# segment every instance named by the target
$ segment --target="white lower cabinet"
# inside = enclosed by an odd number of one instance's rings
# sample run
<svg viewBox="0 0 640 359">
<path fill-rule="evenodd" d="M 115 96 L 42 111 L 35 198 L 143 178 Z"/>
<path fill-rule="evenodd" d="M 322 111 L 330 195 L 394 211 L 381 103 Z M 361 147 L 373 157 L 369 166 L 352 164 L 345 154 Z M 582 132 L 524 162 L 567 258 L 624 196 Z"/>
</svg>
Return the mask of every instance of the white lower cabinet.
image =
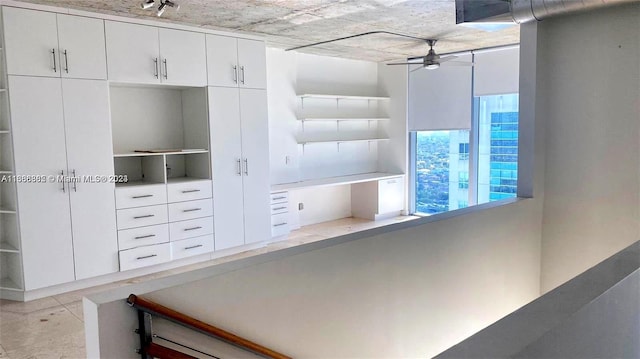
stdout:
<svg viewBox="0 0 640 359">
<path fill-rule="evenodd" d="M 175 241 L 170 242 L 171 248 L 171 257 L 173 260 L 180 259 L 205 253 L 212 252 L 214 248 L 214 239 L 213 234 Z"/>
<path fill-rule="evenodd" d="M 270 194 L 271 208 L 271 237 L 278 237 L 286 235 L 290 232 L 289 216 L 288 205 L 289 207 L 288 198 L 288 192 L 276 192 Z"/>
<path fill-rule="evenodd" d="M 197 236 L 205 235 L 214 233 L 213 221 L 213 217 L 205 217 L 196 219 L 174 222 L 169 224 L 169 229 L 170 235 L 172 240 L 179 240 Z"/>
<path fill-rule="evenodd" d="M 155 225 L 123 230 L 118 231 L 118 244 L 120 251 L 137 247 L 169 242 L 169 225 L 165 223 L 166 224 Z"/>
<path fill-rule="evenodd" d="M 120 264 L 120 269 L 121 271 L 139 268 L 162 263 L 169 261 L 171 258 L 171 248 L 169 243 L 160 244 L 138 247 L 132 249 L 124 250 L 119 252 Z"/>
<path fill-rule="evenodd" d="M 119 230 L 139 227 L 144 226 L 149 226 L 168 222 L 167 204 L 162 205 L 150 206 L 118 210 L 117 211 L 117 221 Z"/>
<path fill-rule="evenodd" d="M 209 217 L 213 215 L 213 207 L 211 199 L 204 199 L 202 200 L 197 200 L 184 202 L 172 203 L 168 205 L 169 219 L 170 222 L 180 221 L 204 217 Z"/>
<path fill-rule="evenodd" d="M 363 218 L 373 220 L 383 219 L 399 215 L 404 208 L 404 176 L 398 176 L 374 181 L 352 184 L 351 189 L 352 213 L 354 217 Z"/>
</svg>

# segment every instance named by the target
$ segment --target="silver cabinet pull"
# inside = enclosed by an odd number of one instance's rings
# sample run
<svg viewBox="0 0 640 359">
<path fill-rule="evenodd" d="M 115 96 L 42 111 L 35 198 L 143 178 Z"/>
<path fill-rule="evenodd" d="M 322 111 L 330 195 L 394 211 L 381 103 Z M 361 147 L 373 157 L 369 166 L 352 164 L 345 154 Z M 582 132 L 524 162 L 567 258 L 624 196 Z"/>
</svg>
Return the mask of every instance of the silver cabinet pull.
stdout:
<svg viewBox="0 0 640 359">
<path fill-rule="evenodd" d="M 238 72 L 237 67 L 235 64 L 233 67 L 233 79 L 234 83 L 238 84 Z"/>
<path fill-rule="evenodd" d="M 153 59 L 154 65 L 154 74 L 155 78 L 159 78 L 158 60 L 158 59 L 157 57 Z"/>
<path fill-rule="evenodd" d="M 146 259 L 154 257 L 158 257 L 157 256 L 156 254 L 152 254 L 152 255 L 143 256 L 135 258 L 138 260 Z"/>
<path fill-rule="evenodd" d="M 199 245 L 189 246 L 190 247 L 185 247 L 184 250 L 187 250 L 201 247 L 204 245 L 200 244 Z"/>
<path fill-rule="evenodd" d="M 146 194 L 148 195 L 144 195 L 132 196 L 133 199 L 138 199 L 152 197 L 154 196 L 151 194 Z"/>
<path fill-rule="evenodd" d="M 241 163 L 241 159 L 237 159 L 237 175 L 241 176 L 242 174 Z"/>
<path fill-rule="evenodd" d="M 275 211 L 285 209 L 287 209 L 287 207 L 279 207 L 272 209 Z"/>
<path fill-rule="evenodd" d="M 196 226 L 198 227 L 185 228 L 184 231 L 190 231 L 199 229 L 203 228 L 200 226 Z"/>
<path fill-rule="evenodd" d="M 51 51 L 53 59 L 53 71 L 56 72 L 57 72 L 56 54 L 56 51 L 54 47 Z"/>
<path fill-rule="evenodd" d="M 72 175 L 73 188 L 74 192 L 77 192 L 77 184 L 76 171 L 75 169 L 71 171 Z"/>
<path fill-rule="evenodd" d="M 146 235 L 134 237 L 134 239 L 140 239 L 151 238 L 157 236 L 154 234 L 149 234 L 151 235 Z"/>
<path fill-rule="evenodd" d="M 61 189 L 63 193 L 66 193 L 65 187 L 64 174 L 64 170 L 61 170 L 60 173 L 60 175 L 62 179 L 61 184 L 62 182 L 62 186 Z"/>
<path fill-rule="evenodd" d="M 167 79 L 168 79 L 168 70 L 167 59 L 165 59 L 167 58 L 163 59 L 164 69 L 164 78 Z"/>
<path fill-rule="evenodd" d="M 193 212 L 203 210 L 200 208 L 193 208 L 195 209 L 191 209 L 183 210 L 183 212 Z"/>
<path fill-rule="evenodd" d="M 286 197 L 282 196 L 278 197 L 273 198 L 273 200 L 277 200 L 286 199 Z"/>
<path fill-rule="evenodd" d="M 248 159 L 245 158 L 244 161 L 244 173 L 247 177 L 249 175 L 248 166 Z"/>
<path fill-rule="evenodd" d="M 245 84 L 245 73 L 244 66 L 240 66 L 241 74 L 241 79 L 240 77 L 241 84 Z"/>
<path fill-rule="evenodd" d="M 152 214 L 148 214 L 150 215 L 135 216 L 132 218 L 136 219 L 140 219 L 153 217 L 156 215 Z"/>
<path fill-rule="evenodd" d="M 68 53 L 66 49 L 65 49 L 63 53 L 64 54 L 65 62 L 65 67 L 64 69 L 66 73 L 69 73 L 69 68 L 68 57 Z"/>
<path fill-rule="evenodd" d="M 182 191 L 183 194 L 188 193 L 200 192 L 202 190 L 198 189 L 194 189 L 190 190 L 186 190 Z"/>
<path fill-rule="evenodd" d="M 283 222 L 285 223 L 281 223 L 273 225 L 275 227 L 283 226 L 287 224 L 287 222 Z"/>
</svg>

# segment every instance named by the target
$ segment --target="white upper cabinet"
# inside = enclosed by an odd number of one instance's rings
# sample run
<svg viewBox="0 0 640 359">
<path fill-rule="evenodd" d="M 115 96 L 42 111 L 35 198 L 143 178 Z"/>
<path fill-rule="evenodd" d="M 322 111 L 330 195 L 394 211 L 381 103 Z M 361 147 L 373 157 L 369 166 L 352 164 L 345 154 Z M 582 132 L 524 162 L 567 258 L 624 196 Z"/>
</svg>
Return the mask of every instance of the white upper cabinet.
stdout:
<svg viewBox="0 0 640 359">
<path fill-rule="evenodd" d="M 59 50 L 61 73 L 62 77 L 67 78 L 94 79 L 107 79 L 104 31 L 104 24 L 103 20 L 82 17 L 58 14 L 57 17 Z"/>
<path fill-rule="evenodd" d="M 255 40 L 238 39 L 230 37 L 213 35 L 207 35 L 206 41 L 207 47 L 208 84 L 212 86 L 238 87 L 266 89 L 266 58 L 264 42 Z"/>
<path fill-rule="evenodd" d="M 104 29 L 102 20 L 38 11 L 5 7 L 3 11 L 5 34 L 7 66 L 8 74 L 13 75 L 23 75 L 96 79 L 106 79 L 106 65 L 104 39 Z"/>
<path fill-rule="evenodd" d="M 106 35 L 107 59 L 109 74 L 109 80 L 118 82 L 139 83 L 164 83 L 176 85 L 195 86 L 206 86 L 206 55 L 204 34 L 185 31 L 165 29 L 148 26 L 116 22 L 105 21 Z"/>
<path fill-rule="evenodd" d="M 205 48 L 205 34 L 185 31 L 166 29 L 159 28 L 161 64 L 161 81 L 164 83 L 180 85 L 203 86 L 207 85 L 206 53 Z"/>
<path fill-rule="evenodd" d="M 109 21 L 105 21 L 106 44 L 108 72 L 109 80 L 119 82 L 146 83 L 160 83 L 160 63 L 158 30 L 154 27 Z"/>
</svg>

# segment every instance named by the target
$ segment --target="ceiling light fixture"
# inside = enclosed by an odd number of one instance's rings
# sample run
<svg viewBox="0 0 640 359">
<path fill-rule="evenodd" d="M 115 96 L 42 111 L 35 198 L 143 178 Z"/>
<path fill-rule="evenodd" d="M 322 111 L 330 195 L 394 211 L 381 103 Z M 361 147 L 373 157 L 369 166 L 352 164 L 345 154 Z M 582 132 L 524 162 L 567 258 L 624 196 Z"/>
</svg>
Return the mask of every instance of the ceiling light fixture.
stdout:
<svg viewBox="0 0 640 359">
<path fill-rule="evenodd" d="M 143 9 L 148 9 L 154 6 L 155 2 L 155 0 L 145 0 L 145 1 L 141 3 L 140 7 Z"/>
<path fill-rule="evenodd" d="M 175 2 L 171 0 L 159 0 L 160 4 L 157 9 L 157 16 L 159 17 L 163 15 L 167 8 L 168 7 L 176 8 L 175 9 L 176 11 L 180 9 L 180 5 Z M 140 5 L 142 9 L 150 9 L 155 6 L 156 1 L 154 0 L 144 0 Z"/>
</svg>

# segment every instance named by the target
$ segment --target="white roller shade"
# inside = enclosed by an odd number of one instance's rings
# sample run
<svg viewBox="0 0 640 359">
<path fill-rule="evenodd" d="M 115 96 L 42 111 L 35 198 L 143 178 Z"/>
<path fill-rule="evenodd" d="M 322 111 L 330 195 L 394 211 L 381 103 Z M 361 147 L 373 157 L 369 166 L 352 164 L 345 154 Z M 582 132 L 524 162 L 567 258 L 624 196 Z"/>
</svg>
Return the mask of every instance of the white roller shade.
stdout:
<svg viewBox="0 0 640 359">
<path fill-rule="evenodd" d="M 435 130 L 469 129 L 471 125 L 472 107 L 472 67 L 442 65 L 440 68 L 432 70 L 422 69 L 411 72 L 409 76 L 409 131 Z M 455 61 L 472 62 L 472 55 L 461 55 Z"/>
<path fill-rule="evenodd" d="M 474 70 L 474 96 L 482 96 L 502 94 L 519 93 L 519 47 L 512 48 L 482 51 L 476 52 L 474 59 L 475 63 Z"/>
</svg>

